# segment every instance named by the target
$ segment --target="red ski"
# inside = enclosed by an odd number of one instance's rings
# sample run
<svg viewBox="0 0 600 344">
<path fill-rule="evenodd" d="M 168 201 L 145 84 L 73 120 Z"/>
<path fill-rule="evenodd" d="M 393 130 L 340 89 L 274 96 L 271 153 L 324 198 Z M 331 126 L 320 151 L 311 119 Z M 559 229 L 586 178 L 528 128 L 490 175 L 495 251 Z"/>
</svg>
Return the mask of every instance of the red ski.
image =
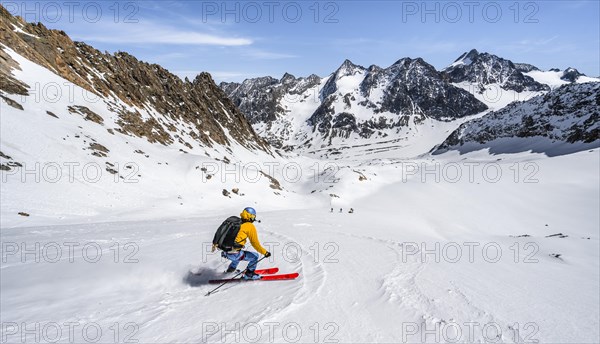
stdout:
<svg viewBox="0 0 600 344">
<path fill-rule="evenodd" d="M 289 274 L 270 275 L 265 276 L 261 276 L 261 279 L 259 280 L 292 280 L 298 277 L 299 275 L 299 273 L 287 273 Z"/>
<path fill-rule="evenodd" d="M 275 274 L 280 270 L 276 267 L 272 267 L 274 268 L 258 269 L 256 269 L 255 272 L 256 273 L 260 275 L 268 275 Z"/>
<path fill-rule="evenodd" d="M 280 270 L 276 267 L 272 267 L 274 268 L 258 269 L 254 272 L 260 275 L 268 275 L 275 274 Z M 241 270 L 235 270 L 235 273 L 240 273 L 243 271 Z M 226 271 L 225 273 L 227 273 Z"/>
<path fill-rule="evenodd" d="M 298 277 L 300 273 L 288 273 L 290 274 L 268 275 L 262 275 L 260 279 L 254 280 L 248 280 L 240 278 L 228 279 L 221 279 L 209 280 L 208 283 L 213 284 L 217 284 L 227 282 L 240 282 L 263 281 L 286 280 L 292 280 Z"/>
</svg>

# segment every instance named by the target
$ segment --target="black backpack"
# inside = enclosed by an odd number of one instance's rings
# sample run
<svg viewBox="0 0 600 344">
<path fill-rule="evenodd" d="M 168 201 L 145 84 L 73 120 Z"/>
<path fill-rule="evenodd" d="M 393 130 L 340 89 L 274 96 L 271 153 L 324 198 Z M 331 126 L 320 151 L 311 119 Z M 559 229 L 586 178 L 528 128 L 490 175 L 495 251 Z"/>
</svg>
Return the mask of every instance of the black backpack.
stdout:
<svg viewBox="0 0 600 344">
<path fill-rule="evenodd" d="M 245 247 L 235 241 L 240 229 L 242 223 L 241 218 L 235 216 L 231 216 L 222 223 L 217 230 L 213 239 L 213 245 L 215 245 L 220 249 L 226 252 L 231 251 L 235 249 L 239 249 Z"/>
</svg>

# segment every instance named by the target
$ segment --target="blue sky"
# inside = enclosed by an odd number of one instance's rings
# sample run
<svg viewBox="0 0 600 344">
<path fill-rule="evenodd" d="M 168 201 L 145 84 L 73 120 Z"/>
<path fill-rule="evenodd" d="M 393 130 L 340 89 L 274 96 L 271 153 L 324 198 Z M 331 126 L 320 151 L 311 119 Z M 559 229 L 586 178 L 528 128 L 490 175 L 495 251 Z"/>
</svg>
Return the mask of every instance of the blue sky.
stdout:
<svg viewBox="0 0 600 344">
<path fill-rule="evenodd" d="M 451 64 L 460 54 L 473 48 L 489 52 L 514 61 L 531 63 L 543 69 L 574 67 L 591 76 L 600 76 L 600 1 L 319 1 L 141 1 L 137 2 L 123 1 L 0 1 L 11 13 L 24 16 L 29 21 L 41 21 L 49 28 L 62 29 L 75 40 L 83 41 L 105 52 L 126 51 L 145 61 L 159 64 L 178 75 L 192 78 L 201 71 L 209 71 L 217 81 L 241 81 L 245 78 L 268 75 L 280 78 L 286 71 L 298 76 L 314 74 L 325 76 L 332 72 L 346 59 L 365 66 L 373 64 L 385 67 L 404 57 L 421 57 L 439 69 Z"/>
</svg>

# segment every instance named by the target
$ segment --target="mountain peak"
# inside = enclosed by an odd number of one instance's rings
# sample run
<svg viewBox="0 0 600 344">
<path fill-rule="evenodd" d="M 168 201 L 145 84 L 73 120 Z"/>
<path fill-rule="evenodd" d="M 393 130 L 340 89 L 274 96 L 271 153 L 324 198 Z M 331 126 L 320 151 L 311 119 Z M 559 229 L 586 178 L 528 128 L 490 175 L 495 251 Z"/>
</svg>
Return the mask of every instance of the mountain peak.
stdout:
<svg viewBox="0 0 600 344">
<path fill-rule="evenodd" d="M 466 52 L 466 57 L 473 58 L 479 55 L 480 53 L 475 49 L 471 49 L 467 54 Z"/>
<path fill-rule="evenodd" d="M 296 78 L 295 76 L 291 74 L 286 72 L 282 77 L 280 80 L 281 83 L 288 83 L 292 82 L 296 80 Z"/>
<path fill-rule="evenodd" d="M 415 58 L 415 59 L 407 57 L 405 57 L 398 60 L 389 67 L 387 68 L 406 68 L 414 66 L 430 68 L 435 70 L 435 68 L 429 64 L 420 57 Z"/>
<path fill-rule="evenodd" d="M 354 64 L 353 62 L 348 59 L 345 59 L 344 61 L 336 71 L 336 73 L 339 77 L 347 75 L 352 75 L 354 74 L 358 71 L 364 70 L 365 68 L 359 65 Z"/>
<path fill-rule="evenodd" d="M 345 59 L 342 64 L 341 67 L 354 67 L 356 66 L 351 60 L 347 59 Z"/>
<path fill-rule="evenodd" d="M 206 83 L 214 84 L 214 80 L 212 78 L 211 74 L 210 74 L 206 72 L 202 72 L 196 76 L 193 82 L 194 86 L 195 85 Z"/>
<path fill-rule="evenodd" d="M 445 69 L 450 69 L 456 67 L 468 65 L 470 65 L 480 54 L 476 49 L 472 49 L 468 52 L 466 52 L 461 55 L 449 66 Z"/>
<path fill-rule="evenodd" d="M 392 66 L 397 65 L 401 65 L 412 62 L 412 59 L 407 57 L 403 57 L 405 58 L 402 58 L 393 63 Z"/>
<path fill-rule="evenodd" d="M 475 48 L 467 53 L 462 54 L 456 61 L 446 68 L 443 71 L 452 83 L 469 82 L 479 85 L 480 90 L 484 90 L 483 85 L 495 84 L 499 84 L 501 88 L 518 92 L 529 91 L 539 91 L 548 90 L 548 87 L 539 83 L 529 76 L 522 74 L 535 69 L 535 66 L 520 64 L 516 65 L 511 61 L 495 55 L 485 52 L 480 54 Z"/>
</svg>

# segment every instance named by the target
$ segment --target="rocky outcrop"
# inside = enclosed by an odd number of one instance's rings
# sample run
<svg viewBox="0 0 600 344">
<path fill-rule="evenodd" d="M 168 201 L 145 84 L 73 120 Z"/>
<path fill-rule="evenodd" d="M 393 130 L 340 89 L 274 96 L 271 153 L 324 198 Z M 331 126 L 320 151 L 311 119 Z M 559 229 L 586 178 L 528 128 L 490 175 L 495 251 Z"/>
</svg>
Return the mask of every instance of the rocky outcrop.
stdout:
<svg viewBox="0 0 600 344">
<path fill-rule="evenodd" d="M 561 80 L 567 81 L 573 83 L 577 81 L 581 76 L 585 76 L 585 74 L 580 73 L 577 69 L 573 68 L 567 68 L 563 73 L 561 77 Z"/>
<path fill-rule="evenodd" d="M 19 80 L 15 79 L 12 70 L 20 70 L 18 63 L 11 58 L 0 46 L 0 91 L 4 92 L 8 94 L 22 95 L 24 96 L 28 95 L 28 91 L 29 85 L 26 84 Z M 0 9 L 1 12 L 1 6 Z"/>
<path fill-rule="evenodd" d="M 514 63 L 515 68 L 519 71 L 523 73 L 527 73 L 533 71 L 539 71 L 540 69 L 535 66 L 525 63 Z"/>
</svg>

